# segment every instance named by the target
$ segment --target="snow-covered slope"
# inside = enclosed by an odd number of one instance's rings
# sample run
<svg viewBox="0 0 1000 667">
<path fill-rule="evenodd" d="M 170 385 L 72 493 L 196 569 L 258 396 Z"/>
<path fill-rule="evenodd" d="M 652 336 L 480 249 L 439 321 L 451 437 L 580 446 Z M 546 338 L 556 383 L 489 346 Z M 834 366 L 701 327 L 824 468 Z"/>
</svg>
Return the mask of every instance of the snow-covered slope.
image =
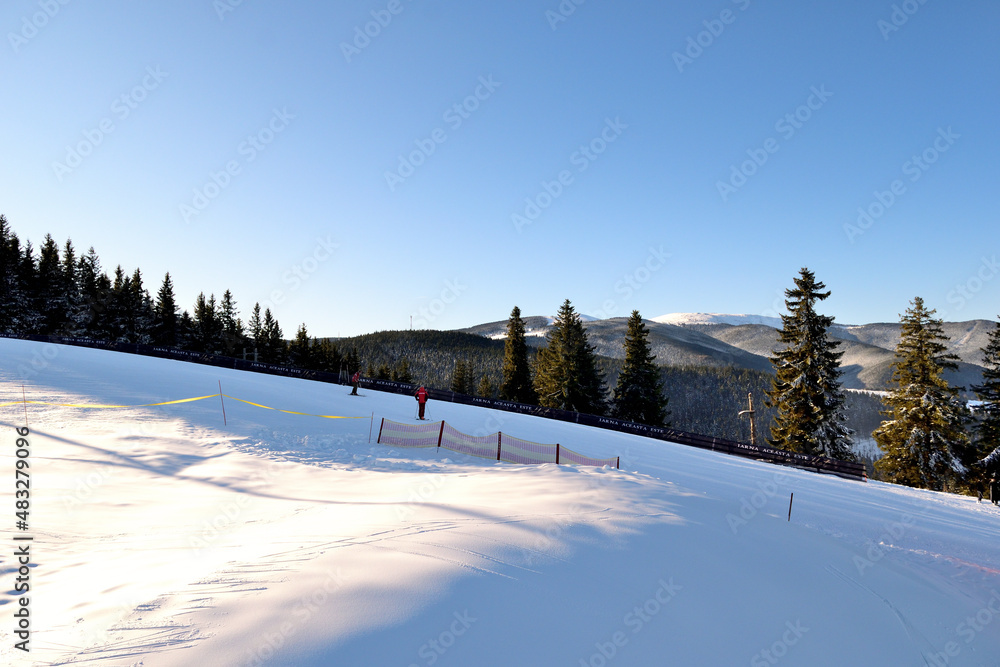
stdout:
<svg viewBox="0 0 1000 667">
<path fill-rule="evenodd" d="M 0 663 L 19 665 L 584 665 L 996 665 L 1000 649 L 1000 510 L 975 500 L 875 483 L 853 482 L 581 426 L 457 405 L 430 403 L 428 414 L 468 433 L 503 431 L 523 438 L 562 443 L 594 456 L 621 455 L 622 470 L 500 464 L 436 450 L 399 451 L 368 442 L 381 417 L 411 422 L 413 398 L 370 392 L 352 399 L 342 387 L 85 349 L 0 339 L 0 403 L 20 400 L 23 381 L 28 399 L 64 403 L 153 403 L 223 392 L 265 405 L 314 414 L 364 417 L 347 420 L 291 415 L 227 400 L 225 425 L 219 397 L 169 406 L 103 410 L 27 405 L 31 436 L 31 654 L 13 649 L 13 510 L 5 523 Z M 6 432 L 0 463 L 7 471 L 0 502 L 13 508 L 14 427 L 25 421 L 22 405 L 0 407 L 0 429 Z"/>
<path fill-rule="evenodd" d="M 749 324 L 764 325 L 780 329 L 783 325 L 780 317 L 746 314 L 685 313 L 672 313 L 652 318 L 652 321 L 668 324 L 683 325 L 726 324 L 737 326 Z"/>
</svg>

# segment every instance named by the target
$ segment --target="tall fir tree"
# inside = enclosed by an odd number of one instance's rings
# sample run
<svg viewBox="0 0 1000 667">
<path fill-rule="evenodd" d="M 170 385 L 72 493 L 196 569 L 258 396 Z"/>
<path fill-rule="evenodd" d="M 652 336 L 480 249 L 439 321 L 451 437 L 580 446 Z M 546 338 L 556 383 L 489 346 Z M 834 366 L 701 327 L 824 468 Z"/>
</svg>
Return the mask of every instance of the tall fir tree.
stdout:
<svg viewBox="0 0 1000 667">
<path fill-rule="evenodd" d="M 547 345 L 537 354 L 534 384 L 541 406 L 599 415 L 605 414 L 607 409 L 606 389 L 603 377 L 597 366 L 594 349 L 589 343 L 581 318 L 567 298 L 561 307 L 547 336 Z"/>
<path fill-rule="evenodd" d="M 286 356 L 287 346 L 284 340 L 282 330 L 277 320 L 272 314 L 269 308 L 266 307 L 262 324 L 264 341 L 264 348 L 262 351 L 263 361 L 279 364 L 284 363 Z"/>
<path fill-rule="evenodd" d="M 648 331 L 638 311 L 634 310 L 629 318 L 624 341 L 625 359 L 613 393 L 612 406 L 612 415 L 618 418 L 638 423 L 656 426 L 664 425 L 668 415 L 667 408 L 668 401 L 663 392 L 663 384 L 660 369 L 655 363 L 655 356 L 651 353 L 648 341 Z"/>
<path fill-rule="evenodd" d="M 473 395 L 475 389 L 472 365 L 466 360 L 462 359 L 458 359 L 455 363 L 450 389 L 455 393 L 467 395 Z"/>
<path fill-rule="evenodd" d="M 922 298 L 916 297 L 901 319 L 901 339 L 896 349 L 891 391 L 886 401 L 889 408 L 884 414 L 888 417 L 872 435 L 884 454 L 875 464 L 875 469 L 889 481 L 906 485 L 937 490 L 954 488 L 955 484 L 966 472 L 962 459 L 969 446 L 969 439 L 965 427 L 969 412 L 955 389 L 943 377 L 944 370 L 956 370 L 958 357 L 948 352 L 941 320 L 933 317 L 936 311 L 926 309 Z"/>
<path fill-rule="evenodd" d="M 290 364 L 299 368 L 310 369 L 314 369 L 314 361 L 312 347 L 312 342 L 307 330 L 306 324 L 302 323 L 296 332 L 295 338 L 290 343 L 288 347 L 288 360 Z"/>
<path fill-rule="evenodd" d="M 63 285 L 62 289 L 66 304 L 65 320 L 63 326 L 63 335 L 72 336 L 80 335 L 84 332 L 81 314 L 81 307 L 83 302 L 80 287 L 78 261 L 72 241 L 68 239 L 64 245 L 62 256 L 62 272 Z"/>
<path fill-rule="evenodd" d="M 977 409 L 979 416 L 976 432 L 976 451 L 981 479 L 1000 472 L 1000 320 L 990 333 L 987 344 L 983 351 L 984 355 L 983 364 L 984 368 L 982 384 L 972 387 L 981 403 Z"/>
<path fill-rule="evenodd" d="M 155 306 L 152 333 L 153 345 L 174 346 L 178 344 L 178 308 L 176 303 L 172 279 L 169 272 L 167 272 L 159 289 Z"/>
<path fill-rule="evenodd" d="M 500 399 L 527 404 L 537 404 L 538 399 L 532 380 L 526 340 L 526 323 L 521 317 L 520 307 L 514 306 L 507 324 L 502 371 L 502 380 L 499 391 Z"/>
<path fill-rule="evenodd" d="M 65 285 L 58 246 L 50 234 L 46 234 L 40 253 L 37 269 L 35 291 L 36 304 L 35 309 L 40 315 L 40 333 L 46 335 L 63 333 L 68 321 L 69 305 L 65 292 Z"/>
<path fill-rule="evenodd" d="M 844 395 L 840 383 L 840 362 L 843 352 L 837 350 L 841 341 L 829 338 L 828 331 L 835 318 L 818 314 L 815 309 L 816 303 L 829 297 L 830 293 L 809 269 L 802 268 L 798 277 L 794 279 L 795 287 L 785 291 L 785 304 L 790 313 L 782 316 L 783 325 L 779 339 L 782 348 L 770 359 L 775 371 L 775 378 L 765 404 L 777 411 L 771 430 L 770 444 L 784 450 L 851 461 L 856 460 L 852 448 L 851 430 L 847 428 L 844 410 Z"/>
<path fill-rule="evenodd" d="M 11 228 L 5 216 L 0 213 L 0 332 L 21 333 L 23 329 L 22 314 L 24 310 L 26 296 L 23 292 L 20 276 L 21 252 L 20 241 L 16 234 Z"/>
<path fill-rule="evenodd" d="M 242 348 L 246 343 L 246 338 L 244 325 L 238 315 L 235 298 L 227 288 L 220 303 L 218 315 L 220 322 L 221 346 L 223 354 L 230 356 L 235 356 L 241 352 Z"/>
</svg>

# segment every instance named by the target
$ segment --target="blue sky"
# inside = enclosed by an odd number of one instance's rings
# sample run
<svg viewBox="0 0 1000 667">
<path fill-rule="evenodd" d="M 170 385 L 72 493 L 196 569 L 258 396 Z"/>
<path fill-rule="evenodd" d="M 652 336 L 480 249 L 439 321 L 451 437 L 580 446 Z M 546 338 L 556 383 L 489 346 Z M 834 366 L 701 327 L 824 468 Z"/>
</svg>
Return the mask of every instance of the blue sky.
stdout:
<svg viewBox="0 0 1000 667">
<path fill-rule="evenodd" d="M 553 314 L 566 297 L 583 313 L 607 316 L 701 312 L 775 314 L 800 267 L 807 266 L 834 292 L 821 308 L 842 323 L 895 321 L 915 295 L 950 320 L 994 319 L 1000 310 L 996 108 L 1000 99 L 1000 4 L 983 1 L 773 3 L 753 0 L 678 3 L 534 0 L 500 3 L 418 0 L 330 3 L 188 0 L 166 3 L 11 0 L 0 9 L 3 131 L 0 135 L 0 208 L 22 239 L 71 238 L 80 251 L 94 245 L 107 269 L 141 267 L 151 293 L 169 270 L 181 304 L 189 310 L 198 292 L 233 292 L 245 316 L 255 302 L 271 306 L 289 337 L 303 321 L 314 335 L 349 335 L 411 326 L 448 329 L 506 318 L 515 304 L 526 314 Z"/>
</svg>

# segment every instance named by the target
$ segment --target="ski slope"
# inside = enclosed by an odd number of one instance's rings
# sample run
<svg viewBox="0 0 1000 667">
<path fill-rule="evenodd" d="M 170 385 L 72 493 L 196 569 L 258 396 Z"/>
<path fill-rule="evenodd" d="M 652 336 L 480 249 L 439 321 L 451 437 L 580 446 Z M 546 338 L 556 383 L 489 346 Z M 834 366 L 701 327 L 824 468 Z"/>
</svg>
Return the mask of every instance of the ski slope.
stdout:
<svg viewBox="0 0 1000 667">
<path fill-rule="evenodd" d="M 460 405 L 428 403 L 428 416 L 468 433 L 503 432 L 541 442 L 559 442 L 591 456 L 621 456 L 621 470 L 501 464 L 431 449 L 401 451 L 374 444 L 379 418 L 413 421 L 413 398 L 369 391 L 352 398 L 345 387 L 80 348 L 0 339 L 0 403 L 21 400 L 22 382 L 28 400 L 62 403 L 143 404 L 216 394 L 221 383 L 224 393 L 275 408 L 362 419 L 332 419 L 288 414 L 227 400 L 224 419 L 219 397 L 160 407 L 94 410 L 29 404 L 32 544 L 30 654 L 14 648 L 14 521 L 14 429 L 25 421 L 23 405 L 0 407 L 2 504 L 11 510 L 2 524 L 0 663 L 15 665 L 179 666 L 184 665 L 584 665 L 999 665 L 1000 661 L 1000 509 L 973 499 L 817 475 L 618 433 Z"/>
</svg>

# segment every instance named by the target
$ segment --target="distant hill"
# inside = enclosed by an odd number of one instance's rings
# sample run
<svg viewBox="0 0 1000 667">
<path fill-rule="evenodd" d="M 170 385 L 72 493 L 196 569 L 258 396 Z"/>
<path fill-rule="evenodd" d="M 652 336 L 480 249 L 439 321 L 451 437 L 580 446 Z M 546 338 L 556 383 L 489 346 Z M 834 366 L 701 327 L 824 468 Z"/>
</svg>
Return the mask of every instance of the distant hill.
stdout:
<svg viewBox="0 0 1000 667">
<path fill-rule="evenodd" d="M 769 357 L 777 346 L 780 318 L 752 315 L 729 315 L 697 313 L 665 315 L 646 322 L 652 351 L 661 365 L 724 367 L 770 372 L 771 368 Z M 887 390 L 901 329 L 899 323 L 875 323 L 863 325 L 834 325 L 830 334 L 843 341 L 843 384 L 848 389 Z M 947 374 L 951 384 L 968 388 L 982 380 L 982 349 L 987 343 L 988 333 L 997 324 L 986 320 L 944 323 L 943 330 L 950 340 L 949 349 L 961 359 L 958 372 Z M 623 343 L 627 318 L 614 318 L 585 322 L 590 340 L 600 355 L 620 360 L 624 354 Z M 538 347 L 544 345 L 544 337 L 551 325 L 551 317 L 527 317 L 528 344 Z M 466 328 L 460 331 L 500 339 L 504 337 L 506 320 Z"/>
</svg>

